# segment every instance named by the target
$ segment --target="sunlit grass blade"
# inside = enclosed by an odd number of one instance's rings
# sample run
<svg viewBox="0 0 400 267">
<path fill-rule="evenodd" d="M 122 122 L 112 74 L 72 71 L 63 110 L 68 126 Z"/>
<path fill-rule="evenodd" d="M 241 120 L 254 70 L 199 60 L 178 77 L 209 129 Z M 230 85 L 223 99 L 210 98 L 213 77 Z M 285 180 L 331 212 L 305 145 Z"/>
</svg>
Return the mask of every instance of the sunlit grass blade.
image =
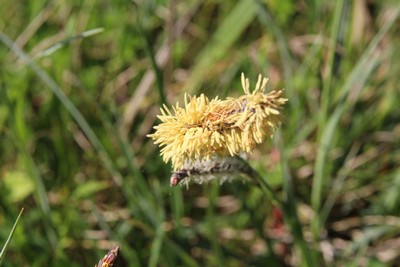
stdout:
<svg viewBox="0 0 400 267">
<path fill-rule="evenodd" d="M 35 59 L 40 59 L 38 58 L 49 56 L 58 50 L 65 46 L 69 45 L 71 42 L 79 40 L 102 32 L 105 30 L 102 28 L 97 28 L 95 29 L 89 30 L 82 33 L 66 39 L 53 45 L 45 50 L 40 52 L 33 57 Z"/>
<path fill-rule="evenodd" d="M 24 210 L 24 208 L 22 208 L 14 224 L 2 249 L 0 253 L 0 266 L 2 262 L 8 247 L 12 238 L 16 228 L 18 224 Z"/>
</svg>

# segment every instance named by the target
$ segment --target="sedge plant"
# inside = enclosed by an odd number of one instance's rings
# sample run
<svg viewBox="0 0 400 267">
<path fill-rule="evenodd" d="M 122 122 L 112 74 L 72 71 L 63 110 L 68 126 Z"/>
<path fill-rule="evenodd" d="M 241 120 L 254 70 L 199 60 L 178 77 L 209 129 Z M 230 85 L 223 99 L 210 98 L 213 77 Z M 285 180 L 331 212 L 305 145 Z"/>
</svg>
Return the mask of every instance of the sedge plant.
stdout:
<svg viewBox="0 0 400 267">
<path fill-rule="evenodd" d="M 285 217 L 302 252 L 304 259 L 308 266 L 312 265 L 313 259 L 301 233 L 301 228 L 296 213 L 291 212 L 290 205 L 278 196 L 263 177 L 249 165 L 246 159 L 248 154 L 268 137 L 272 138 L 275 130 L 279 127 L 283 119 L 282 110 L 288 99 L 283 97 L 283 90 L 273 90 L 266 93 L 267 78 L 262 78 L 260 73 L 254 90 L 250 90 L 250 82 L 242 73 L 241 80 L 244 94 L 237 98 L 229 98 L 222 100 L 217 97 L 211 100 L 204 95 L 194 96 L 185 95 L 184 107 L 179 106 L 179 102 L 172 106 L 172 110 L 165 105 L 161 108 L 161 113 L 158 117 L 162 123 L 154 127 L 156 132 L 147 136 L 162 148 L 161 153 L 165 162 L 172 162 L 173 173 L 170 179 L 170 185 L 188 184 L 192 182 L 200 184 L 218 179 L 220 183 L 231 180 L 238 176 L 247 176 L 269 197 L 271 201 L 283 211 Z"/>
</svg>

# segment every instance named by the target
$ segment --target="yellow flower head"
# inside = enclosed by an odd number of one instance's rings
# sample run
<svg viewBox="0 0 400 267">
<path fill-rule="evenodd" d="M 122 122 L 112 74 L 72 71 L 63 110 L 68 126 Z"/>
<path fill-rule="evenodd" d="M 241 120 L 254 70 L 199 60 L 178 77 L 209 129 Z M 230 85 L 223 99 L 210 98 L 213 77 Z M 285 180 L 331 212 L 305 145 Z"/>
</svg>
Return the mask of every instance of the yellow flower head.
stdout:
<svg viewBox="0 0 400 267">
<path fill-rule="evenodd" d="M 210 100 L 202 94 L 198 97 L 185 95 L 185 107 L 180 107 L 179 103 L 172 107 L 172 112 L 165 104 L 158 117 L 162 123 L 154 127 L 156 132 L 148 136 L 155 140 L 155 144 L 162 146 L 161 153 L 165 162 L 172 161 L 174 171 L 181 169 L 185 164 L 199 160 L 208 160 L 215 156 L 235 156 L 242 152 L 249 153 L 254 149 L 255 145 L 261 143 L 267 135 L 272 137 L 274 129 L 280 124 L 282 117 L 280 113 L 281 106 L 287 102 L 286 98 L 281 98 L 282 90 L 265 93 L 265 89 L 268 79 L 259 76 L 255 89 L 251 92 L 249 82 L 242 73 L 242 85 L 245 94 L 237 98 L 229 98 L 223 101 L 217 98 Z"/>
</svg>

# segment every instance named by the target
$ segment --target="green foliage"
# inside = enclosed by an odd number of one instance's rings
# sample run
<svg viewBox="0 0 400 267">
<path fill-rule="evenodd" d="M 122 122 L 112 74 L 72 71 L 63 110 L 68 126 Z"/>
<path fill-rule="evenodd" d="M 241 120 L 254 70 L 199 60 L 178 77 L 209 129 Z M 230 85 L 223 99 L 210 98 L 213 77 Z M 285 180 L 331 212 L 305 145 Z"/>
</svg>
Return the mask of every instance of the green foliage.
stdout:
<svg viewBox="0 0 400 267">
<path fill-rule="evenodd" d="M 115 243 L 121 247 L 116 266 L 282 266 L 287 265 L 320 266 L 394 266 L 399 264 L 400 251 L 396 244 L 399 235 L 400 185 L 399 62 L 399 8 L 390 1 L 150 1 L 16 1 L 3 2 L 0 15 L 0 239 L 2 266 L 93 266 Z M 282 128 L 276 135 L 276 142 L 260 145 L 249 158 L 250 164 L 263 176 L 286 206 L 282 217 L 270 198 L 252 184 L 238 181 L 220 186 L 214 184 L 169 188 L 170 166 L 162 161 L 158 149 L 146 136 L 156 124 L 160 103 L 182 101 L 184 93 L 198 94 L 205 92 L 211 97 L 236 95 L 240 90 L 240 72 L 254 80 L 259 73 L 270 77 L 268 89 L 284 88 L 289 101 Z M 23 217 L 15 221 L 21 208 L 25 208 Z"/>
</svg>

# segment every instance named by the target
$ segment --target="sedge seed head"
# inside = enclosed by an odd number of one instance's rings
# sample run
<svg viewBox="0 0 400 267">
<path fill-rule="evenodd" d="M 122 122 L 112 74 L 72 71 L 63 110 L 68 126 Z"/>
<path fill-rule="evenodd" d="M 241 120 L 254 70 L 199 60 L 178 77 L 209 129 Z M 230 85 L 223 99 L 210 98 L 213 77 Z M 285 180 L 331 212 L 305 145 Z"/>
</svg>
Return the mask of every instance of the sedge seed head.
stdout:
<svg viewBox="0 0 400 267">
<path fill-rule="evenodd" d="M 266 84 L 268 80 L 260 75 L 254 90 L 250 92 L 250 82 L 242 75 L 242 86 L 245 94 L 237 98 L 229 98 L 223 101 L 217 98 L 210 100 L 203 94 L 198 97 L 185 95 L 185 104 L 182 108 L 178 103 L 170 109 L 164 105 L 159 116 L 161 123 L 154 127 L 155 133 L 149 135 L 161 148 L 161 154 L 165 162 L 171 161 L 174 171 L 180 170 L 183 166 L 199 160 L 209 160 L 215 156 L 219 157 L 232 156 L 251 152 L 257 144 L 262 143 L 266 136 L 272 137 L 274 129 L 278 127 L 282 121 L 281 108 L 288 100 L 282 97 L 282 90 L 265 93 Z"/>
</svg>

